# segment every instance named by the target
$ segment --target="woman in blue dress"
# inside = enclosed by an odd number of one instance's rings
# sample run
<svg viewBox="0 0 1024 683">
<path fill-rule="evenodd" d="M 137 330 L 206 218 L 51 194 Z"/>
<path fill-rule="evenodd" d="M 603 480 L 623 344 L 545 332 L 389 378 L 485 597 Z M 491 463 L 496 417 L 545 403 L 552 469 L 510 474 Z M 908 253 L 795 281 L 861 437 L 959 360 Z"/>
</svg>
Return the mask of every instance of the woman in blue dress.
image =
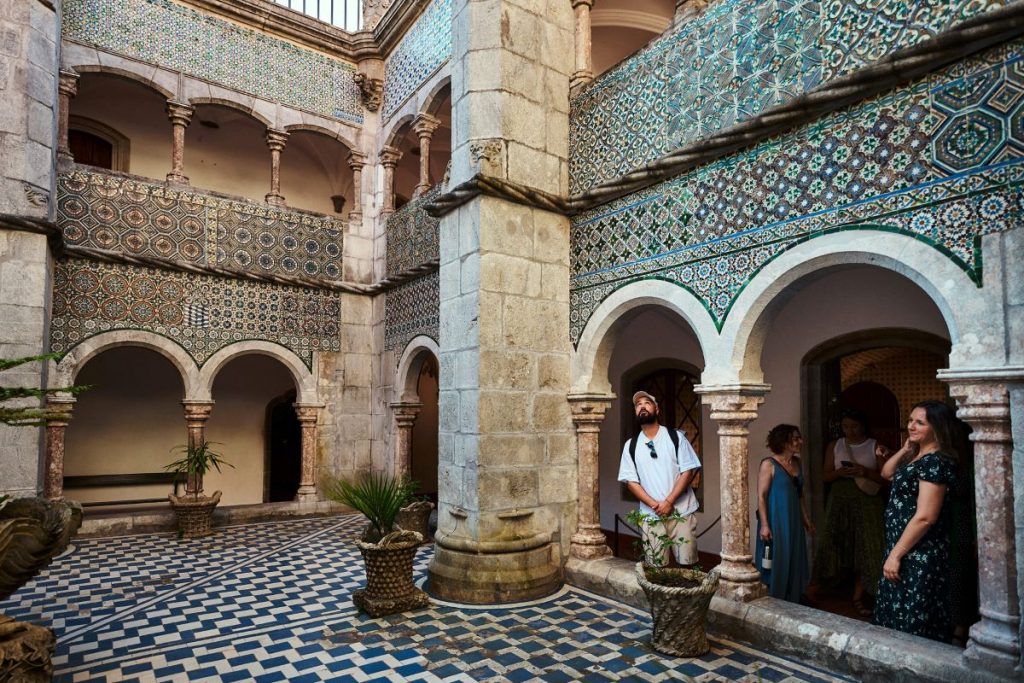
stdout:
<svg viewBox="0 0 1024 683">
<path fill-rule="evenodd" d="M 768 433 L 767 445 L 773 455 L 761 461 L 758 479 L 758 530 L 755 561 L 770 596 L 798 603 L 809 581 L 810 574 L 807 553 L 806 533 L 815 533 L 809 517 L 803 492 L 803 478 L 799 454 L 802 448 L 803 442 L 799 429 L 794 425 L 779 424 Z M 772 546 L 770 567 L 765 566 L 765 545 Z"/>
<path fill-rule="evenodd" d="M 892 488 L 885 514 L 886 557 L 883 565 L 874 618 L 876 624 L 931 639 L 948 642 L 952 635 L 949 525 L 951 492 L 956 487 L 954 442 L 955 414 L 950 407 L 940 401 L 925 401 L 913 407 L 908 424 L 908 438 L 903 448 L 888 459 L 881 471 L 882 477 L 892 481 Z"/>
</svg>

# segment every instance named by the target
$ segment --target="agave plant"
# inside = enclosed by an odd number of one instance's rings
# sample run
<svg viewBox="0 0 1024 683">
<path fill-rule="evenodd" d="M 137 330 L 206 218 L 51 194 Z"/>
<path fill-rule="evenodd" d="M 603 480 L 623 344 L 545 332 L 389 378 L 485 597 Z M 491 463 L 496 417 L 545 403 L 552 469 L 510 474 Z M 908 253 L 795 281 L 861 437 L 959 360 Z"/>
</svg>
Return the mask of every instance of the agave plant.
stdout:
<svg viewBox="0 0 1024 683">
<path fill-rule="evenodd" d="M 410 481 L 385 474 L 369 473 L 356 482 L 340 479 L 328 478 L 323 485 L 327 498 L 354 509 L 366 516 L 372 525 L 373 536 L 377 539 L 381 539 L 394 530 L 396 517 L 400 509 L 406 504 L 416 487 Z"/>
<path fill-rule="evenodd" d="M 186 475 L 186 494 L 192 494 L 195 499 L 203 492 L 203 478 L 206 473 L 214 469 L 219 473 L 222 466 L 234 467 L 223 458 L 222 454 L 210 447 L 217 442 L 203 441 L 194 446 L 177 446 L 172 452 L 183 454 L 181 458 L 165 466 L 166 470 Z"/>
</svg>

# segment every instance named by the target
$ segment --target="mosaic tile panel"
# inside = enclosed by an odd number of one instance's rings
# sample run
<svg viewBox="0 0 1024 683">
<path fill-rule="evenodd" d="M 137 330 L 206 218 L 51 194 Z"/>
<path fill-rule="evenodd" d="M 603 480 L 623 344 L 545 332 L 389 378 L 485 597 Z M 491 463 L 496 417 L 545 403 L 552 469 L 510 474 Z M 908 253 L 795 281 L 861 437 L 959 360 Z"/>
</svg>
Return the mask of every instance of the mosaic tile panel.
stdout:
<svg viewBox="0 0 1024 683">
<path fill-rule="evenodd" d="M 419 335 L 425 335 L 439 342 L 439 274 L 435 272 L 409 281 L 387 292 L 385 302 L 385 351 L 401 351 L 414 338 Z"/>
<path fill-rule="evenodd" d="M 670 33 L 603 76 L 573 99 L 570 117 L 570 193 L 575 194 L 622 175 L 676 149 L 789 100 L 837 76 L 854 71 L 896 49 L 915 44 L 981 12 L 1004 5 L 1008 0 L 933 0 L 911 3 L 899 0 L 723 0 L 695 20 Z"/>
<path fill-rule="evenodd" d="M 384 93 L 382 115 L 385 121 L 392 116 L 428 77 L 450 58 L 452 53 L 452 27 L 451 0 L 433 0 L 388 58 L 385 66 Z"/>
<path fill-rule="evenodd" d="M 62 4 L 62 30 L 65 37 L 176 70 L 267 99 L 326 116 L 358 122 L 363 120 L 358 90 L 353 81 L 354 66 L 348 63 L 166 0 L 70 0 Z"/>
<path fill-rule="evenodd" d="M 613 291 L 627 282 L 645 278 L 663 278 L 687 288 L 703 301 L 719 326 L 742 288 L 764 263 L 793 245 L 816 234 L 855 227 L 901 232 L 923 240 L 945 253 L 979 282 L 978 237 L 1006 229 L 1022 216 L 1020 187 L 1024 179 L 1024 148 L 1014 126 L 1021 114 L 1015 97 L 1007 94 L 1000 127 L 954 124 L 988 112 L 997 93 L 1014 91 L 1021 47 L 1017 43 L 993 51 L 887 95 L 823 119 L 807 127 L 576 217 L 571 228 L 572 255 L 570 333 L 575 344 L 594 309 Z"/>
<path fill-rule="evenodd" d="M 422 196 L 405 205 L 388 217 L 386 228 L 386 271 L 389 276 L 438 258 L 439 254 L 439 232 L 440 220 L 427 214 L 422 207 L 441 194 L 442 184 L 437 184 Z"/>
<path fill-rule="evenodd" d="M 340 351 L 340 296 L 335 293 L 181 272 L 173 272 L 77 259 L 57 261 L 54 271 L 54 287 L 51 330 L 51 349 L 56 352 L 65 352 L 87 338 L 108 330 L 135 329 L 151 331 L 176 341 L 200 364 L 221 348 L 235 342 L 255 339 L 275 342 L 291 350 L 311 366 L 314 351 Z"/>
<path fill-rule="evenodd" d="M 191 190 L 183 191 L 158 183 L 80 168 L 58 176 L 57 222 L 68 244 L 118 252 L 131 255 L 158 257 L 187 263 L 216 265 L 267 275 L 272 274 L 336 279 L 341 275 L 343 223 L 329 216 L 275 208 L 268 205 L 224 198 Z"/>
</svg>

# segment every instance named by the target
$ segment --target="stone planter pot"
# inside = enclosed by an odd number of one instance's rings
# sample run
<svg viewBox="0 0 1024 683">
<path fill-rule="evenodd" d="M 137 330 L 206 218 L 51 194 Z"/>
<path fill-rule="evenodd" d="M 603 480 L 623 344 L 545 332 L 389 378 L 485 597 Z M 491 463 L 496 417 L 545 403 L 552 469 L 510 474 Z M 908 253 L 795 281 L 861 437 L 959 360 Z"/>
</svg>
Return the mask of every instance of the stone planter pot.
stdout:
<svg viewBox="0 0 1024 683">
<path fill-rule="evenodd" d="M 710 650 L 706 635 L 707 614 L 711 600 L 718 586 L 719 576 L 717 569 L 707 573 L 696 570 L 676 568 L 651 568 L 637 562 L 636 577 L 651 606 L 652 620 L 652 646 L 656 651 L 673 656 L 694 657 L 705 654 Z"/>
<path fill-rule="evenodd" d="M 212 534 L 212 514 L 222 495 L 220 491 L 216 491 L 212 496 L 201 496 L 197 498 L 187 494 L 180 497 L 170 493 L 168 497 L 176 516 L 180 538 L 189 539 L 203 537 Z"/>
<path fill-rule="evenodd" d="M 426 501 L 418 501 L 400 509 L 396 518 L 396 525 L 402 529 L 417 532 L 422 536 L 425 542 L 430 541 L 429 526 L 429 521 L 430 515 L 434 507 L 433 503 Z"/>
<path fill-rule="evenodd" d="M 428 596 L 413 584 L 413 561 L 417 548 L 424 542 L 421 534 L 410 531 L 401 531 L 387 535 L 379 544 L 357 539 L 356 543 L 363 557 L 366 575 L 366 588 L 354 591 L 352 599 L 357 608 L 374 617 L 397 613 L 427 606 L 429 602 Z"/>
</svg>

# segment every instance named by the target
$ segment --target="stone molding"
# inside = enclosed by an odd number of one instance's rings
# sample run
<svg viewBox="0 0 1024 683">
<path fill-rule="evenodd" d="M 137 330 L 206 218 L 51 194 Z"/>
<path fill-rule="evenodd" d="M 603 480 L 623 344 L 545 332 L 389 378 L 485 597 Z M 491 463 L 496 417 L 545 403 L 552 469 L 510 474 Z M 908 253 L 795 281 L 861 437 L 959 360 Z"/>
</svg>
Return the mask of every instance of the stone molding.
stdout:
<svg viewBox="0 0 1024 683">
<path fill-rule="evenodd" d="M 477 173 L 473 177 L 438 197 L 424 207 L 429 215 L 440 218 L 481 195 L 495 197 L 519 204 L 563 215 L 570 215 L 569 205 L 565 198 L 525 185 L 482 173 Z"/>
</svg>

